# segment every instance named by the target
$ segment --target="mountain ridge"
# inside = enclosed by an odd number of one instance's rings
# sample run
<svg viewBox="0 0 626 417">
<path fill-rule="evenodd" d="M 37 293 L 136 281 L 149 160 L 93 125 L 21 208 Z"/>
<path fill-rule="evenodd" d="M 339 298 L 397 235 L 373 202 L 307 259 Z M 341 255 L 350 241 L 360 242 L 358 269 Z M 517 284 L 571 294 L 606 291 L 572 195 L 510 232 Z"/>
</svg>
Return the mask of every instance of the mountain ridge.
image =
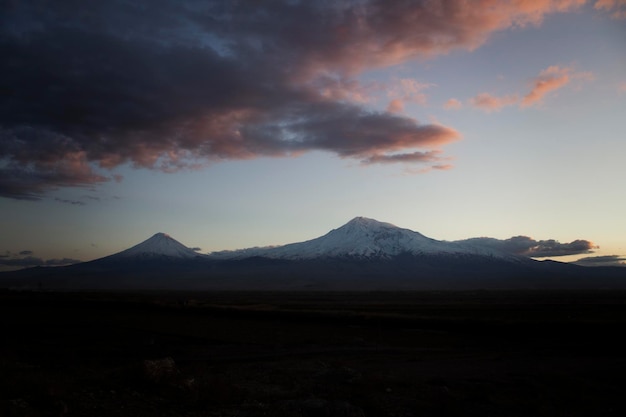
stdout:
<svg viewBox="0 0 626 417">
<path fill-rule="evenodd" d="M 372 258 L 390 259 L 396 256 L 405 254 L 416 255 L 440 255 L 457 256 L 461 255 L 488 256 L 499 259 L 520 262 L 522 257 L 514 255 L 484 246 L 462 243 L 441 241 L 427 237 L 418 232 L 391 224 L 364 217 L 356 217 L 347 223 L 319 237 L 305 241 L 278 246 L 242 249 L 238 250 L 212 252 L 209 256 L 219 259 L 242 259 L 253 256 L 292 260 L 339 257 Z"/>
<path fill-rule="evenodd" d="M 435 240 L 414 231 L 363 217 L 358 217 L 318 238 L 280 246 L 216 252 L 206 255 L 200 254 L 164 233 L 158 233 L 137 245 L 104 258 L 63 267 L 36 268 L 0 274 L 0 288 L 71 290 L 166 290 L 365 291 L 513 289 L 575 289 L 626 288 L 626 270 L 590 268 L 556 262 L 543 262 L 481 246 L 481 240 L 474 242 L 451 242 Z"/>
</svg>

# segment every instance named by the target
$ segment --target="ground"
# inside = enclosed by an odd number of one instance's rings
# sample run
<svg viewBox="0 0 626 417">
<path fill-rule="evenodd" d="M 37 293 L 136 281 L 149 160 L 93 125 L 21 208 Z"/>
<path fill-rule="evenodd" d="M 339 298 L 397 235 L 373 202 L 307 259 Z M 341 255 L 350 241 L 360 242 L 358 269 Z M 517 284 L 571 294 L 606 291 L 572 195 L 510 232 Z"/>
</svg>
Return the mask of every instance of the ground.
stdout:
<svg viewBox="0 0 626 417">
<path fill-rule="evenodd" d="M 330 293 L 249 292 L 193 293 L 150 292 L 141 294 L 14 292 L 0 292 L 2 339 L 0 346 L 0 416 L 326 416 L 626 416 L 626 341 L 622 340 L 626 321 L 626 292 L 478 292 Z"/>
</svg>

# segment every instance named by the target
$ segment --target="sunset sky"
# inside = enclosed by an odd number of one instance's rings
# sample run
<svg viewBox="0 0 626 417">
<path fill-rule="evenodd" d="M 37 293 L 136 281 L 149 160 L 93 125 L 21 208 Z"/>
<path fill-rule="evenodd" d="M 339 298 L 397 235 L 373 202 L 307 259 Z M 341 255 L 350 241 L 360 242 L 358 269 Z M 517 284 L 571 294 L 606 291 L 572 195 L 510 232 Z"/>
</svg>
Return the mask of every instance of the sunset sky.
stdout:
<svg viewBox="0 0 626 417">
<path fill-rule="evenodd" d="M 8 0 L 0 8 L 0 268 L 92 260 L 124 249 L 163 231 L 200 252 L 290 243 L 315 238 L 359 215 L 374 218 L 442 240 L 490 237 L 502 240 L 524 235 L 536 241 L 588 242 L 556 260 L 568 261 L 592 256 L 598 265 L 626 260 L 626 0 L 396 1 L 385 0 L 236 2 L 139 0 L 78 1 Z"/>
</svg>

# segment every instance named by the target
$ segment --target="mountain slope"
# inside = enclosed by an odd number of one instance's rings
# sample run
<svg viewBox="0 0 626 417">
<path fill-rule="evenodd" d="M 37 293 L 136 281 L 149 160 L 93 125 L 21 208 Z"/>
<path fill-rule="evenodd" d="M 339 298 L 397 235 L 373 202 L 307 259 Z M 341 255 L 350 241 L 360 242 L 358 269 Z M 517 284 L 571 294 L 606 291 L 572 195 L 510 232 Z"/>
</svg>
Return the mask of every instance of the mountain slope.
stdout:
<svg viewBox="0 0 626 417">
<path fill-rule="evenodd" d="M 242 259 L 255 256 L 277 259 L 300 260 L 322 258 L 346 257 L 370 259 L 389 259 L 401 255 L 423 256 L 427 255 L 448 256 L 483 256 L 512 261 L 520 261 L 522 258 L 490 248 L 484 246 L 442 241 L 432 239 L 412 230 L 401 228 L 391 224 L 362 217 L 356 217 L 344 225 L 331 231 L 324 236 L 303 242 L 288 244 L 283 246 L 262 248 L 255 248 L 232 251 L 215 252 L 210 255 L 217 259 Z"/>
</svg>

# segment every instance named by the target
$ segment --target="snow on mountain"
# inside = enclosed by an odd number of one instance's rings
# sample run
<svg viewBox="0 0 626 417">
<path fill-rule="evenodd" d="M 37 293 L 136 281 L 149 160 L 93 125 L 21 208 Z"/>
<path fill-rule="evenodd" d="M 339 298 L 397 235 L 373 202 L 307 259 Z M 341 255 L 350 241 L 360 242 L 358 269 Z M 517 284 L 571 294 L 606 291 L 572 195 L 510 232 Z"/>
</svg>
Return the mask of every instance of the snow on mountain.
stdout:
<svg viewBox="0 0 626 417">
<path fill-rule="evenodd" d="M 165 233 L 157 233 L 143 242 L 130 248 L 116 254 L 110 256 L 109 258 L 121 259 L 150 258 L 154 258 L 165 257 L 179 259 L 194 259 L 203 256 L 179 242 Z"/>
<path fill-rule="evenodd" d="M 311 240 L 274 247 L 253 248 L 231 251 L 214 252 L 210 256 L 221 259 L 241 259 L 255 256 L 259 256 L 276 259 L 287 259 L 291 260 L 336 257 L 348 257 L 385 259 L 404 254 L 419 255 L 469 255 L 486 256 L 517 261 L 518 257 L 489 248 L 478 245 L 441 241 L 429 238 L 417 232 L 408 229 L 400 228 L 392 224 L 362 217 L 357 217 L 344 225 L 331 231 L 325 235 Z"/>
</svg>

